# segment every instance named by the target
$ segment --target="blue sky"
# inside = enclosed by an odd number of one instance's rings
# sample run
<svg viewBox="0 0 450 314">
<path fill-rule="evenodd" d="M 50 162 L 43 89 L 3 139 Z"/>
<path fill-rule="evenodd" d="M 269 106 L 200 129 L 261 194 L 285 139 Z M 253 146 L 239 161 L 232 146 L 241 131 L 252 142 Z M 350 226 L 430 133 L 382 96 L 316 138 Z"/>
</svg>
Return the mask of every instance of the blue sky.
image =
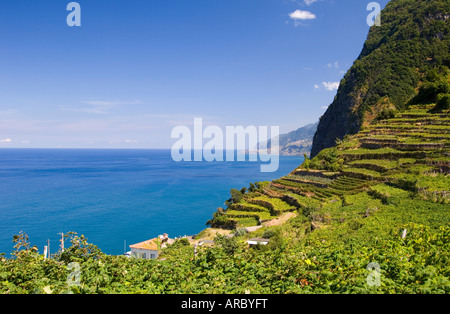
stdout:
<svg viewBox="0 0 450 314">
<path fill-rule="evenodd" d="M 170 148 L 175 140 L 170 138 L 172 128 L 178 125 L 192 125 L 194 117 L 201 117 L 206 125 L 280 126 L 282 134 L 318 120 L 335 96 L 338 83 L 360 53 L 369 29 L 366 21 L 368 0 L 135 0 L 131 1 L 81 0 L 81 27 L 69 27 L 66 22 L 68 0 L 2 0 L 0 8 L 0 147 L 127 148 Z M 388 0 L 378 1 L 382 9 Z"/>
</svg>

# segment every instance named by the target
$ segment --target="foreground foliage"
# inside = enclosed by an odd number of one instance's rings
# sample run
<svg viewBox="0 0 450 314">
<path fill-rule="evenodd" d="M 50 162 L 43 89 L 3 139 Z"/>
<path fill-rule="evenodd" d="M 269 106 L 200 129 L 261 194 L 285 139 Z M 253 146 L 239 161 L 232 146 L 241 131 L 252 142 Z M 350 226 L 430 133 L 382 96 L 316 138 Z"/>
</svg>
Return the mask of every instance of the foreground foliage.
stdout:
<svg viewBox="0 0 450 314">
<path fill-rule="evenodd" d="M 214 248 L 202 252 L 194 259 L 182 259 L 174 261 L 154 261 L 130 259 L 114 256 L 100 255 L 95 259 L 84 260 L 81 264 L 81 285 L 69 288 L 65 280 L 68 274 L 65 263 L 54 259 L 45 261 L 32 253 L 24 254 L 21 260 L 2 261 L 1 274 L 1 293 L 8 293 L 217 293 L 243 293 L 247 291 L 254 293 L 435 293 L 450 293 L 449 242 L 449 228 L 445 227 L 432 231 L 421 225 L 407 225 L 410 234 L 407 240 L 402 240 L 400 234 L 393 232 L 388 240 L 381 245 L 374 243 L 370 247 L 354 241 L 350 241 L 337 244 L 324 240 L 292 248 L 285 244 L 274 250 L 256 253 L 241 248 L 232 256 L 221 248 Z M 367 284 L 367 278 L 371 273 L 365 269 L 373 260 L 381 264 L 380 287 L 372 287 Z"/>
</svg>

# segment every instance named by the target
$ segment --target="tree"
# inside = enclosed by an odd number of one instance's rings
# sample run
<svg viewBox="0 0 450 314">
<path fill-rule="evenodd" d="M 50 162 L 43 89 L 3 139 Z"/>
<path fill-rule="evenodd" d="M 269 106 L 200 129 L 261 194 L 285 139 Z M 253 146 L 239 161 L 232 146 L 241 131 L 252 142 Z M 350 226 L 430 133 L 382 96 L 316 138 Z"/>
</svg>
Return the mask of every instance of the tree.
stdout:
<svg viewBox="0 0 450 314">
<path fill-rule="evenodd" d="M 237 238 L 233 237 L 228 237 L 218 234 L 214 240 L 215 244 L 220 245 L 224 251 L 227 255 L 234 255 L 238 249 L 239 248 L 239 244 Z"/>
</svg>

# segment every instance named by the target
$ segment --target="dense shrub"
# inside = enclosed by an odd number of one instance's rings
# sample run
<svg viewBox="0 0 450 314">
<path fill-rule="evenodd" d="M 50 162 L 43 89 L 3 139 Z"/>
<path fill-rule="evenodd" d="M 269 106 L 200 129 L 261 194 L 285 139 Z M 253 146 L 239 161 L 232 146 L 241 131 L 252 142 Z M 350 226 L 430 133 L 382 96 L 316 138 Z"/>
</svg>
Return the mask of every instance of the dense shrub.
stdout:
<svg viewBox="0 0 450 314">
<path fill-rule="evenodd" d="M 398 110 L 392 109 L 383 109 L 378 115 L 376 119 L 379 120 L 384 120 L 388 119 L 395 118 L 397 111 Z"/>
<path fill-rule="evenodd" d="M 445 94 L 442 93 L 438 95 L 436 101 L 437 101 L 436 105 L 433 110 L 436 111 L 441 111 L 450 109 L 450 95 L 449 93 Z"/>
<path fill-rule="evenodd" d="M 322 150 L 318 155 L 311 160 L 309 164 L 312 169 L 322 170 L 326 170 L 336 172 L 342 170 L 343 160 L 339 157 L 337 147 L 333 147 L 331 148 Z"/>
</svg>

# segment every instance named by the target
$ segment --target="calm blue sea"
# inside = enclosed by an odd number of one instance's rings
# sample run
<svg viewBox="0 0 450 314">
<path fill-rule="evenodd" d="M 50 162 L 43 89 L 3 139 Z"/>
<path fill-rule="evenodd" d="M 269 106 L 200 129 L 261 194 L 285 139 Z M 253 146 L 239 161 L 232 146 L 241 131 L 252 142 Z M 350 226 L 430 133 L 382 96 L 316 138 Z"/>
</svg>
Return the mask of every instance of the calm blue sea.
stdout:
<svg viewBox="0 0 450 314">
<path fill-rule="evenodd" d="M 123 254 L 124 242 L 128 245 L 149 239 L 163 233 L 168 233 L 170 237 L 195 234 L 206 228 L 205 224 L 217 207 L 223 206 L 231 188 L 248 187 L 250 182 L 271 180 L 287 174 L 304 161 L 302 157 L 280 156 L 280 166 L 278 171 L 273 173 L 260 173 L 260 162 L 174 162 L 168 150 L 23 149 L 0 149 L 0 252 L 8 255 L 13 251 L 12 236 L 22 231 L 28 234 L 31 244 L 36 245 L 41 253 L 49 238 L 51 253 L 55 253 L 59 245 L 59 233 L 73 231 L 86 236 L 89 242 L 96 245 L 106 254 Z"/>
</svg>

